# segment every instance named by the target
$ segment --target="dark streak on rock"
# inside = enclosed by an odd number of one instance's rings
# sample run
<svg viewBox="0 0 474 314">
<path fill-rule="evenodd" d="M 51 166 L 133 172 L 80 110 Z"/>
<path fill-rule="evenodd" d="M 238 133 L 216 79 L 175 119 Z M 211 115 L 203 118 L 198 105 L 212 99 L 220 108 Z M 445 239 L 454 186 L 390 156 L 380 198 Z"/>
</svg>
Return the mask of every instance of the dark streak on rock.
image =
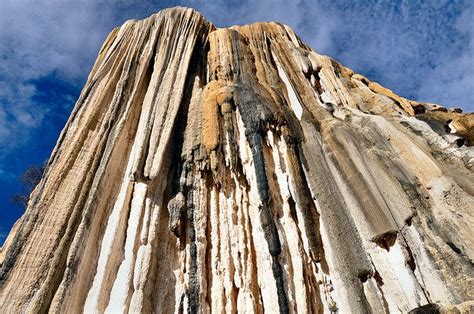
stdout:
<svg viewBox="0 0 474 314">
<path fill-rule="evenodd" d="M 440 306 L 434 303 L 430 303 L 416 308 L 408 312 L 410 314 L 436 314 L 441 313 L 440 308 Z"/>
<path fill-rule="evenodd" d="M 392 247 L 395 243 L 397 238 L 398 232 L 396 231 L 388 231 L 388 232 L 378 235 L 371 240 L 379 246 L 389 251 L 391 246 Z"/>
<path fill-rule="evenodd" d="M 281 313 L 288 313 L 289 309 L 283 276 L 283 271 L 280 263 L 278 257 L 282 250 L 277 228 L 269 207 L 270 203 L 269 191 L 269 187 L 265 164 L 261 131 L 261 119 L 264 115 L 264 111 L 262 102 L 256 102 L 260 98 L 247 89 L 237 89 L 234 95 L 234 101 L 240 112 L 244 124 L 246 128 L 246 137 L 251 148 L 256 176 L 258 192 L 262 203 L 260 210 L 260 216 L 264 233 L 272 259 L 272 269 L 276 281 L 278 294 L 278 300 Z"/>
<path fill-rule="evenodd" d="M 406 263 L 408 263 L 407 264 L 413 272 L 415 271 L 416 267 L 416 262 L 413 253 L 410 248 L 409 245 L 406 245 L 405 247 L 407 251 L 409 257 Z"/>
<path fill-rule="evenodd" d="M 199 279 L 197 273 L 198 266 L 197 257 L 196 232 L 194 222 L 194 216 L 195 206 L 193 202 L 194 189 L 191 185 L 187 191 L 187 216 L 189 228 L 190 252 L 189 252 L 191 260 L 190 259 L 189 275 L 189 285 L 186 291 L 187 296 L 189 301 L 189 308 L 188 313 L 199 313 L 200 309 L 200 304 L 199 300 L 200 290 Z M 192 174 L 192 170 L 190 170 L 189 181 L 194 182 L 194 175 Z"/>
<path fill-rule="evenodd" d="M 171 161 L 175 161 L 171 168 L 175 171 L 173 176 L 171 189 L 174 197 L 168 204 L 168 209 L 170 209 L 170 217 L 169 226 L 172 232 L 179 237 L 183 238 L 187 229 L 190 242 L 190 252 L 189 285 L 185 293 L 189 301 L 189 313 L 200 313 L 200 286 L 197 274 L 198 265 L 197 258 L 196 232 L 194 224 L 194 213 L 195 207 L 193 195 L 194 187 L 194 177 L 193 160 L 182 160 L 182 154 L 184 139 L 184 132 L 186 125 L 195 77 L 200 77 L 204 82 L 205 72 L 204 66 L 208 51 L 207 46 L 207 36 L 203 36 L 200 41 L 196 41 L 189 65 L 188 76 L 185 83 L 184 96 L 181 102 L 173 133 Z M 201 31 L 205 33 L 206 29 Z"/>
<path fill-rule="evenodd" d="M 459 254 L 463 253 L 462 252 L 456 245 L 451 242 L 448 241 L 447 244 L 455 253 Z"/>
</svg>

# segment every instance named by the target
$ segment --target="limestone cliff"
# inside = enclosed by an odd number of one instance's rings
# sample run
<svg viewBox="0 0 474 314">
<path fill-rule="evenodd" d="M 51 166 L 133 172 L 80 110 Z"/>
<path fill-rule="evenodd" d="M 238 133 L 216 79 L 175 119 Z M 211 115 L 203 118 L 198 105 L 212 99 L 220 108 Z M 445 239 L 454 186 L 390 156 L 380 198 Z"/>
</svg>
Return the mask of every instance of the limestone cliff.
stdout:
<svg viewBox="0 0 474 314">
<path fill-rule="evenodd" d="M 474 139 L 473 116 L 431 104 L 410 101 L 307 47 L 289 27 L 274 22 L 218 29 L 195 10 L 174 7 L 140 21 L 133 20 L 112 31 L 103 46 L 83 90 L 51 156 L 45 175 L 32 195 L 27 210 L 10 235 L 0 254 L 0 313 L 29 312 L 155 312 L 159 313 L 306 312 L 374 313 L 434 310 L 473 311 L 473 269 Z"/>
</svg>

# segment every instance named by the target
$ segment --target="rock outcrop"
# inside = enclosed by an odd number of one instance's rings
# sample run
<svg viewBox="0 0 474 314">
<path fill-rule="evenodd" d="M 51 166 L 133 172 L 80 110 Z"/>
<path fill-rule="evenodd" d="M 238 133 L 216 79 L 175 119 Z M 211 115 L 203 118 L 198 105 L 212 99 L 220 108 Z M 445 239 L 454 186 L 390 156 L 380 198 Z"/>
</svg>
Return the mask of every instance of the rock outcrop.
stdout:
<svg viewBox="0 0 474 314">
<path fill-rule="evenodd" d="M 200 14 L 190 9 L 172 8 L 140 21 L 132 20 L 112 31 L 104 44 L 84 88 L 50 158 L 45 175 L 32 195 L 26 212 L 10 235 L 0 254 L 0 312 L 88 312 L 216 312 L 300 313 L 315 312 L 365 313 L 443 311 L 473 311 L 474 191 L 473 114 L 408 100 L 307 47 L 288 26 L 271 22 L 217 29 Z"/>
</svg>

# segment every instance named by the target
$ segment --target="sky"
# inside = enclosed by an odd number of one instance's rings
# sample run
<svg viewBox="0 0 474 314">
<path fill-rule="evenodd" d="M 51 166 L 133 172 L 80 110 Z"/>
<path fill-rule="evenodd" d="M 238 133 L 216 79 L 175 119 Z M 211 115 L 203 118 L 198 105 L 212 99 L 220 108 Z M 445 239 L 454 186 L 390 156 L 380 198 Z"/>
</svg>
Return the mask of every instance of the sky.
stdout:
<svg viewBox="0 0 474 314">
<path fill-rule="evenodd" d="M 393 1 L 371 0 L 266 0 L 254 1 L 220 0 L 204 1 L 198 0 L 176 1 L 111 0 L 1 0 L 0 5 L 0 246 L 13 224 L 22 215 L 22 209 L 8 201 L 11 196 L 22 191 L 18 177 L 29 165 L 40 164 L 47 160 L 83 86 L 101 45 L 110 31 L 127 20 L 144 18 L 164 8 L 178 5 L 196 8 L 218 27 L 262 21 L 279 21 L 292 27 L 302 40 L 318 52 L 330 56 L 344 65 L 391 89 L 399 95 L 420 101 L 439 103 L 447 107 L 459 107 L 470 112 L 474 111 L 474 1 L 438 0 L 415 0 Z"/>
</svg>

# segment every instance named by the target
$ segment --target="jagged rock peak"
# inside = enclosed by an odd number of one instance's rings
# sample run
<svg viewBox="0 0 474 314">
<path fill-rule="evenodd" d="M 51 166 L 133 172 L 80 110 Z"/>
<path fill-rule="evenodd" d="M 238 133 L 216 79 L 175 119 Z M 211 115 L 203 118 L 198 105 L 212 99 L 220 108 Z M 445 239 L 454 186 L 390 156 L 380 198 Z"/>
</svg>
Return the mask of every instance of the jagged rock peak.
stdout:
<svg viewBox="0 0 474 314">
<path fill-rule="evenodd" d="M 112 31 L 103 45 L 82 92 L 50 158 L 45 175 L 33 193 L 25 213 L 16 224 L 0 252 L 0 312 L 184 312 L 292 312 L 374 312 L 473 311 L 473 220 L 474 189 L 473 114 L 408 100 L 307 47 L 288 26 L 275 23 L 261 23 L 218 29 L 193 9 L 172 8 L 140 21 L 129 21 Z"/>
</svg>

